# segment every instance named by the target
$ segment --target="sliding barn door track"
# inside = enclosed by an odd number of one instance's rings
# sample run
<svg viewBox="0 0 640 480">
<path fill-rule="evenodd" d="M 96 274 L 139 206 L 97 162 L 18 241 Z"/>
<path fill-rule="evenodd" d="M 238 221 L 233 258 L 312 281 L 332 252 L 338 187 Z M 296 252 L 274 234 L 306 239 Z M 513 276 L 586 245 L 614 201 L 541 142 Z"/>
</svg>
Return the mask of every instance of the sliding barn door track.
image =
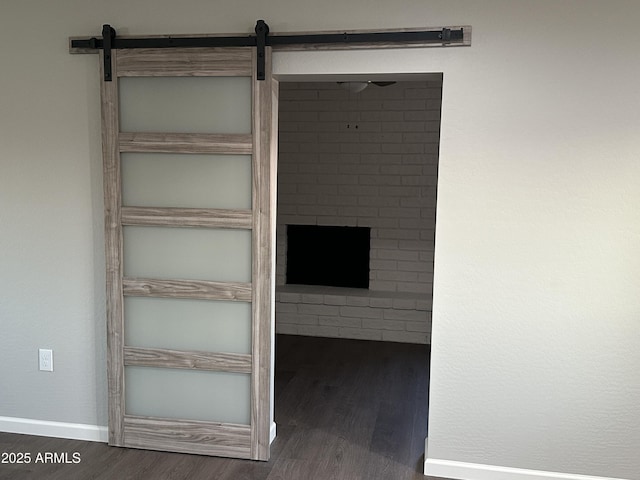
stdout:
<svg viewBox="0 0 640 480">
<path fill-rule="evenodd" d="M 71 53 L 90 53 L 104 50 L 104 81 L 112 81 L 111 56 L 111 49 L 226 47 L 256 47 L 258 67 L 257 72 L 258 80 L 265 80 L 265 48 L 297 50 L 308 49 L 381 48 L 415 46 L 456 46 L 470 45 L 470 27 L 447 27 L 419 30 L 410 29 L 378 31 L 326 32 L 295 34 L 269 34 L 269 27 L 264 20 L 258 20 L 255 29 L 255 35 L 223 36 L 214 35 L 194 36 L 118 37 L 114 28 L 110 24 L 103 25 L 102 37 L 80 38 L 71 38 L 70 43 Z"/>
</svg>

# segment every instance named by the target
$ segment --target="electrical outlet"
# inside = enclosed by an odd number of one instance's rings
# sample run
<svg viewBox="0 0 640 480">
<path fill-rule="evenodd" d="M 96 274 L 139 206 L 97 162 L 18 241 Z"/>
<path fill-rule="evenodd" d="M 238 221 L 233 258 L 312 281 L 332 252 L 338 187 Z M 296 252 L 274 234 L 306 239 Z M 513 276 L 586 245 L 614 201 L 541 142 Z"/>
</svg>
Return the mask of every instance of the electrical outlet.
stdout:
<svg viewBox="0 0 640 480">
<path fill-rule="evenodd" d="M 53 351 L 50 349 L 39 349 L 39 371 L 53 371 Z"/>
</svg>

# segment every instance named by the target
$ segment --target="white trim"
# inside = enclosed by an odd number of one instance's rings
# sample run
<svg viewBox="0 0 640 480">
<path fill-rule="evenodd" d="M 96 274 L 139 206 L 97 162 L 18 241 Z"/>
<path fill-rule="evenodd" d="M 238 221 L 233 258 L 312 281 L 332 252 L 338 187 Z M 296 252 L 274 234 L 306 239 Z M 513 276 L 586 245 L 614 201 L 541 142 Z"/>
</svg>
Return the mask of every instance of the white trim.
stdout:
<svg viewBox="0 0 640 480">
<path fill-rule="evenodd" d="M 108 440 L 108 431 L 107 427 L 94 425 L 48 421 L 11 417 L 0 417 L 0 432 L 23 434 L 50 437 L 62 438 L 106 443 Z"/>
<path fill-rule="evenodd" d="M 270 445 L 275 439 L 277 434 L 276 429 L 276 423 L 274 422 L 271 423 L 270 432 Z"/>
<path fill-rule="evenodd" d="M 427 467 L 428 453 L 428 437 L 425 438 L 424 457 L 424 462 L 423 471 L 426 476 Z"/>
<path fill-rule="evenodd" d="M 424 468 L 424 474 L 439 477 L 444 477 L 457 480 L 626 480 L 615 478 L 594 476 L 522 469 L 489 465 L 426 458 Z"/>
</svg>

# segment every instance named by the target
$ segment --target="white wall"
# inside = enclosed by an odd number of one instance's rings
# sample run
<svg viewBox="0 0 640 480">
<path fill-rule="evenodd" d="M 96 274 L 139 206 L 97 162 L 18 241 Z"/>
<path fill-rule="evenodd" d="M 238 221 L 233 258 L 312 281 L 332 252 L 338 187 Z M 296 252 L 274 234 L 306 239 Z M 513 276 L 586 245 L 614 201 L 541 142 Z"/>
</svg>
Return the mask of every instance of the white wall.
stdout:
<svg viewBox="0 0 640 480">
<path fill-rule="evenodd" d="M 273 31 L 403 27 L 467 23 L 474 27 L 473 47 L 421 51 L 280 53 L 274 62 L 278 74 L 360 72 L 444 72 L 443 111 L 437 217 L 429 458 L 549 471 L 632 478 L 640 471 L 640 407 L 637 401 L 640 390 L 640 317 L 639 192 L 640 71 L 635 30 L 640 19 L 640 4 L 632 0 L 449 1 L 441 0 L 295 2 L 286 0 L 268 2 L 187 0 L 183 1 L 4 0 L 0 20 L 0 303 L 0 415 L 105 425 L 103 268 L 101 230 L 101 189 L 97 57 L 67 55 L 66 36 L 98 34 L 103 23 L 111 23 L 123 33 L 251 32 L 256 19 L 265 17 Z M 56 373 L 36 372 L 37 347 L 48 346 L 56 351 Z"/>
</svg>

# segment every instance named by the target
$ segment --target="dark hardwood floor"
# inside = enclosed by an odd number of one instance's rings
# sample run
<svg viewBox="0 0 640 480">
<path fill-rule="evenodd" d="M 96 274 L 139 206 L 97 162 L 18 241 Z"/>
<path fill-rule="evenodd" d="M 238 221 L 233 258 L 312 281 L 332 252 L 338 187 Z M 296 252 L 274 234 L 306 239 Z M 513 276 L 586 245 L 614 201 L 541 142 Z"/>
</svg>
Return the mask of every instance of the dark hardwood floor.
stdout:
<svg viewBox="0 0 640 480">
<path fill-rule="evenodd" d="M 0 433 L 0 452 L 31 452 L 31 464 L 0 464 L 0 480 L 42 479 L 49 480 L 99 479 L 246 480 L 397 480 L 422 479 L 423 452 L 427 426 L 429 347 L 421 345 L 278 335 L 276 351 L 276 394 L 275 417 L 279 434 L 272 446 L 272 457 L 268 463 L 109 447 L 99 443 Z M 37 464 L 32 461 L 37 454 L 46 452 L 68 453 L 70 462 L 74 452 L 79 452 L 81 461 L 75 464 Z"/>
</svg>

